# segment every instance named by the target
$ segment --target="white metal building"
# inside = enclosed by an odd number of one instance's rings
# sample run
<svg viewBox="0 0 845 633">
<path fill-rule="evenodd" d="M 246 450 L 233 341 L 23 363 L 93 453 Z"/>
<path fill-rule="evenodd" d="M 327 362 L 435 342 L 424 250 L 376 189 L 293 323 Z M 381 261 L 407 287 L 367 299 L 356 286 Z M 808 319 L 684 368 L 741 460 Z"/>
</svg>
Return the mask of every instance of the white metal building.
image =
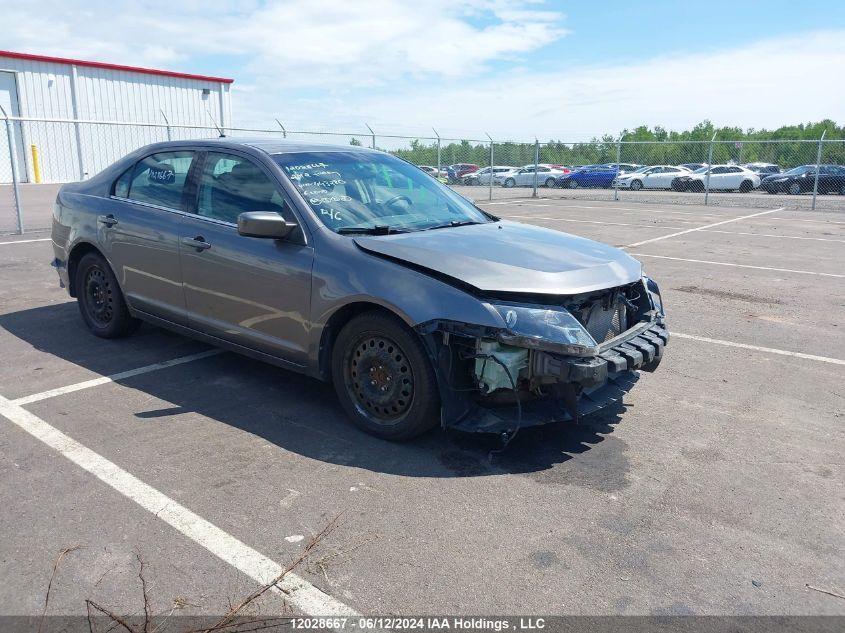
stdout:
<svg viewBox="0 0 845 633">
<path fill-rule="evenodd" d="M 167 139 L 209 135 L 208 131 L 194 131 L 178 128 L 168 129 L 165 124 L 229 127 L 231 123 L 231 79 L 5 51 L 0 51 L 0 104 L 9 116 L 35 120 L 13 121 L 13 136 L 20 182 L 34 182 L 36 155 L 41 182 L 62 182 L 83 179 L 96 173 L 119 157 L 144 144 Z M 0 128 L 0 183 L 11 181 L 11 162 L 6 130 Z M 126 126 L 96 124 L 91 121 L 128 122 L 139 124 L 158 123 L 159 127 L 139 125 Z"/>
</svg>

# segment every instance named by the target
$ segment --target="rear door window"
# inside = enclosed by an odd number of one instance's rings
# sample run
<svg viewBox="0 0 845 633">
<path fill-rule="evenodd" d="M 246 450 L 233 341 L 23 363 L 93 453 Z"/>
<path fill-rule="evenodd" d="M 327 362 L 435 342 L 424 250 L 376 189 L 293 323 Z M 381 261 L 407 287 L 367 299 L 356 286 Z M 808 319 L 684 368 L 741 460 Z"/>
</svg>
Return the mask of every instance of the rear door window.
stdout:
<svg viewBox="0 0 845 633">
<path fill-rule="evenodd" d="M 115 183 L 115 195 L 136 201 L 179 210 L 183 207 L 182 200 L 188 173 L 195 155 L 194 151 L 159 152 L 143 159 L 136 164 L 131 173 L 131 179 L 127 184 L 125 174 Z"/>
</svg>

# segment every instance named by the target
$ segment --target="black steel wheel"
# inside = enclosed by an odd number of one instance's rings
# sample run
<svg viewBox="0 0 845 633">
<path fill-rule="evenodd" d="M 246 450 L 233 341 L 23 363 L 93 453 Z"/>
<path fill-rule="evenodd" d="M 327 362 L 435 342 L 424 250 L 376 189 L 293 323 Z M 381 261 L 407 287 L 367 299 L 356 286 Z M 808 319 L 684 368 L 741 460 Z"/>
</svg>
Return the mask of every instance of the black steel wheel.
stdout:
<svg viewBox="0 0 845 633">
<path fill-rule="evenodd" d="M 793 182 L 788 185 L 787 189 L 787 193 L 791 195 L 799 195 L 801 192 L 801 185 L 797 182 Z"/>
<path fill-rule="evenodd" d="M 140 322 L 130 315 L 116 278 L 106 260 L 97 253 L 87 253 L 80 261 L 76 268 L 75 288 L 80 312 L 84 321 L 93 334 L 105 338 L 117 338 L 129 335 L 136 330 Z"/>
<path fill-rule="evenodd" d="M 332 373 L 336 391 L 343 407 L 355 424 L 369 433 L 385 439 L 404 440 L 420 434 L 437 424 L 440 404 L 436 380 L 432 366 L 418 337 L 396 318 L 382 312 L 368 312 L 354 318 L 340 331 L 333 352 Z"/>
</svg>

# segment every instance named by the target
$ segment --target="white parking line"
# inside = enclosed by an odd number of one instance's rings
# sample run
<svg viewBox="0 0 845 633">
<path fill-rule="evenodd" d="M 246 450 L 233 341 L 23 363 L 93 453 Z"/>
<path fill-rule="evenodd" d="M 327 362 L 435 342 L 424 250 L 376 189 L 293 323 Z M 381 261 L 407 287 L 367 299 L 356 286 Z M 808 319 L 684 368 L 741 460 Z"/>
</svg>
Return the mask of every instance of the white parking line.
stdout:
<svg viewBox="0 0 845 633">
<path fill-rule="evenodd" d="M 553 221 L 584 223 L 604 225 L 622 226 L 626 226 L 638 228 L 663 229 L 674 229 L 682 227 L 666 226 L 659 226 L 612 222 L 591 220 L 587 220 L 567 218 L 558 218 L 539 216 L 513 215 L 511 216 L 502 216 L 512 219 L 546 220 Z"/>
<path fill-rule="evenodd" d="M 51 241 L 51 238 L 39 238 L 35 239 L 31 239 L 8 241 L 4 242 L 0 242 L 0 246 L 6 245 L 26 243 L 40 242 L 47 241 Z"/>
<path fill-rule="evenodd" d="M 103 377 L 97 378 L 15 399 L 12 403 L 19 406 L 32 403 L 70 393 L 152 372 L 220 354 L 224 350 L 216 349 L 202 352 L 157 363 Z"/>
<path fill-rule="evenodd" d="M 59 453 L 141 507 L 168 524 L 222 560 L 261 584 L 268 584 L 282 573 L 283 567 L 118 466 L 60 431 L 8 399 L 0 395 L 0 414 L 34 437 Z M 327 615 L 354 617 L 358 615 L 353 609 L 317 588 L 294 573 L 289 573 L 276 587 L 291 604 L 305 614 L 319 616 Z"/>
<path fill-rule="evenodd" d="M 778 212 L 784 209 L 779 208 L 752 214 L 733 218 L 710 224 L 699 227 L 689 229 L 675 233 L 662 236 L 630 244 L 626 247 L 630 248 L 643 245 L 703 230 L 730 223 Z"/>
<path fill-rule="evenodd" d="M 713 233 L 718 233 L 722 234 L 747 236 L 773 238 L 792 239 L 801 240 L 820 241 L 831 242 L 845 242 L 845 239 L 820 238 L 818 237 L 794 236 L 771 234 L 762 234 L 746 232 L 740 232 L 706 229 L 702 232 Z"/>
<path fill-rule="evenodd" d="M 639 253 L 629 253 L 633 256 L 638 257 L 646 257 L 662 259 L 706 264 L 753 269 L 780 272 L 821 276 L 840 278 L 845 278 L 845 274 L 839 274 L 800 270 L 750 265 L 715 261 L 692 259 Z"/>
<path fill-rule="evenodd" d="M 845 360 L 790 351 L 764 347 L 705 337 L 674 332 L 669 336 L 680 338 L 743 349 L 773 354 L 793 357 L 845 366 Z"/>
</svg>

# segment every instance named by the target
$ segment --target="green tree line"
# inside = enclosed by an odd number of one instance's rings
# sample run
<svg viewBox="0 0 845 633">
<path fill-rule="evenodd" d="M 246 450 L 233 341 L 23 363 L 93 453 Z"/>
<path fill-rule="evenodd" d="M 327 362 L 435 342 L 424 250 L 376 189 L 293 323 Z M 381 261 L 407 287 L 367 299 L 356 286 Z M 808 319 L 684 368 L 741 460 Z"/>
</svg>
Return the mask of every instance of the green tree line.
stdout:
<svg viewBox="0 0 845 633">
<path fill-rule="evenodd" d="M 824 131 L 826 140 L 843 142 L 824 143 L 821 163 L 845 164 L 845 128 L 828 118 L 819 122 L 785 126 L 772 130 L 743 129 L 736 127 L 716 127 L 708 119 L 686 131 L 669 131 L 660 126 L 640 126 L 616 135 L 606 134 L 586 142 L 572 143 L 552 139 L 539 144 L 540 162 L 570 165 L 616 162 L 617 140 L 622 137 L 620 162 L 643 164 L 677 164 L 689 162 L 707 162 L 711 139 L 716 133 L 716 141 L 713 145 L 713 163 L 771 162 L 785 168 L 816 162 L 818 147 L 818 141 Z M 441 141 L 441 165 L 463 162 L 490 165 L 490 143 L 462 140 L 458 141 Z M 518 166 L 533 163 L 535 158 L 535 143 L 494 142 L 493 163 Z M 389 151 L 395 155 L 419 165 L 437 165 L 437 142 L 413 139 L 407 147 Z M 351 144 L 361 144 L 356 138 Z"/>
</svg>

